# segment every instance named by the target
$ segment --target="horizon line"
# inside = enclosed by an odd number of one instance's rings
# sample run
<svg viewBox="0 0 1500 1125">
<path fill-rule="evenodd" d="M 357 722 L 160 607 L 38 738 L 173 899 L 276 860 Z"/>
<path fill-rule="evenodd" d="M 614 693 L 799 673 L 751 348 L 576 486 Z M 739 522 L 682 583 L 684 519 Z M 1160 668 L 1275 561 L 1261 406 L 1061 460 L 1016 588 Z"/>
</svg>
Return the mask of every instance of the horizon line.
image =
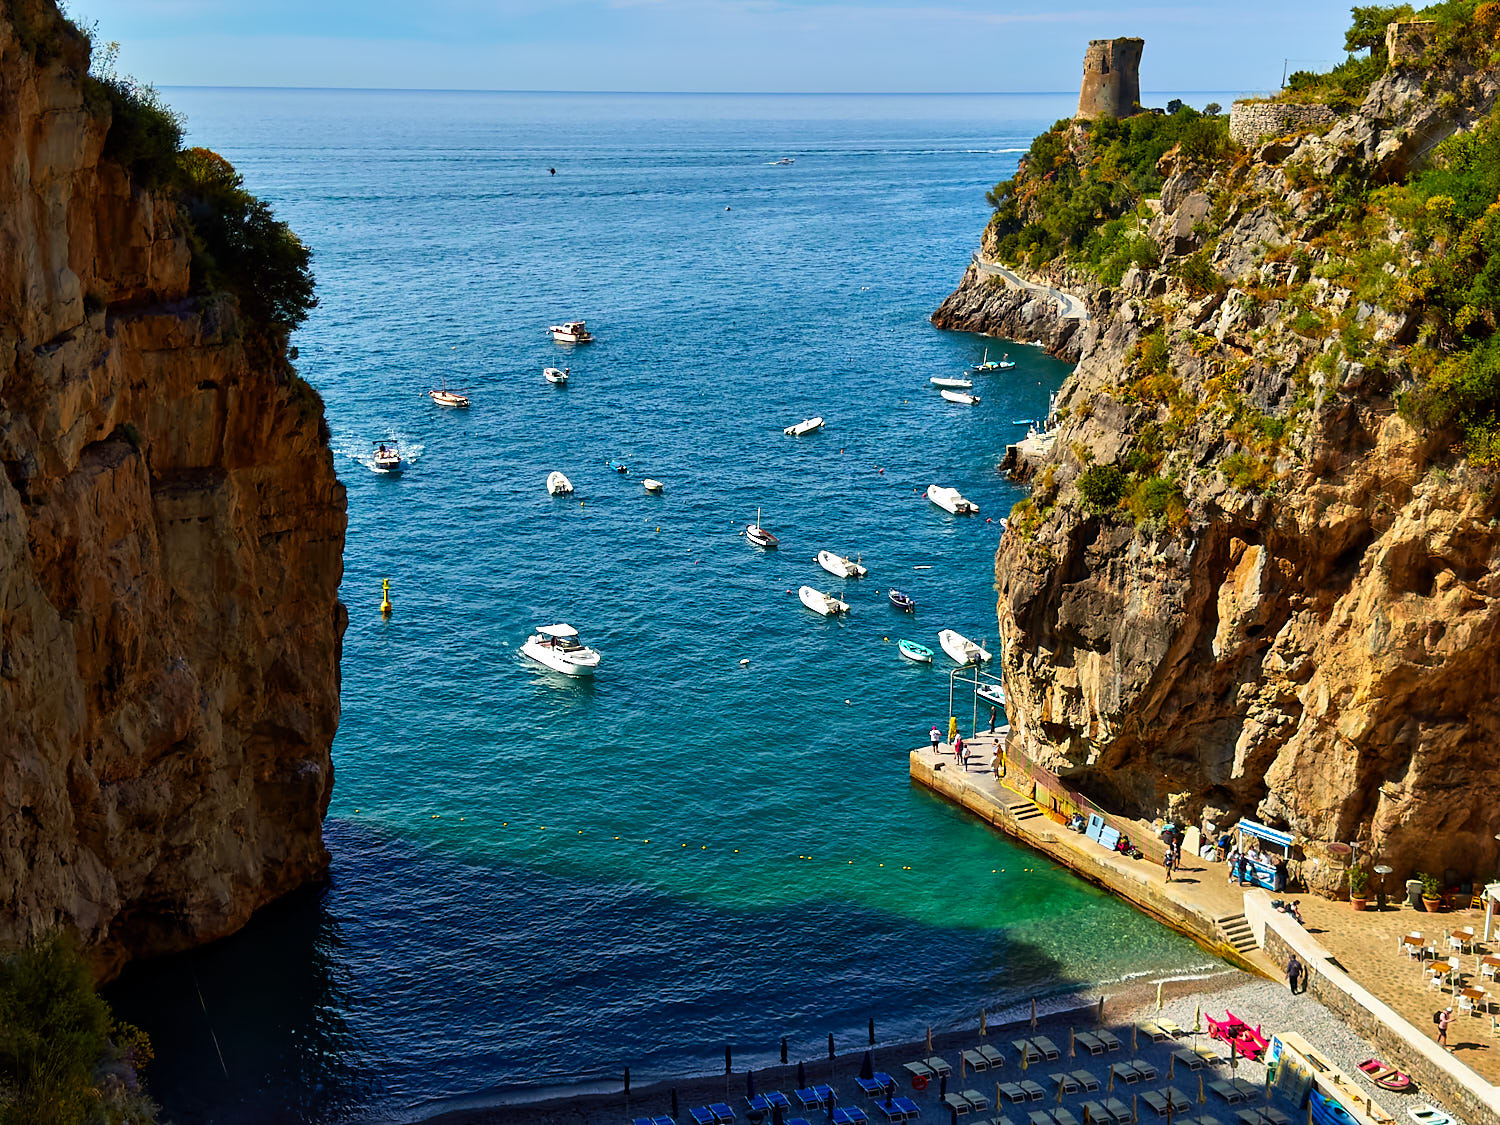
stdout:
<svg viewBox="0 0 1500 1125">
<path fill-rule="evenodd" d="M 740 97 L 745 96 L 786 97 L 975 97 L 1006 96 L 1074 96 L 1073 90 L 941 91 L 904 91 L 692 90 L 579 90 L 413 87 L 323 86 L 161 83 L 156 88 L 164 90 L 225 90 L 315 92 L 511 94 Z M 1226 89 L 1185 90 L 1181 89 L 1143 90 L 1143 94 L 1160 95 L 1230 94 Z"/>
</svg>

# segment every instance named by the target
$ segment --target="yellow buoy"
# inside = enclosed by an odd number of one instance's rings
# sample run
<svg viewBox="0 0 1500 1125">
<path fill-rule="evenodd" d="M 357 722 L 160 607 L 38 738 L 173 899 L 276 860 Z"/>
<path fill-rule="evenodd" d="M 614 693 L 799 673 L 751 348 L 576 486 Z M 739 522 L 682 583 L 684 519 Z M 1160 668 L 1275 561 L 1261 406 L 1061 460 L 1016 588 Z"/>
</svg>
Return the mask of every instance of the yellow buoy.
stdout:
<svg viewBox="0 0 1500 1125">
<path fill-rule="evenodd" d="M 389 616 L 392 612 L 392 605 L 389 594 L 390 587 L 390 583 L 388 578 L 382 580 L 382 601 L 380 609 L 382 616 Z"/>
</svg>

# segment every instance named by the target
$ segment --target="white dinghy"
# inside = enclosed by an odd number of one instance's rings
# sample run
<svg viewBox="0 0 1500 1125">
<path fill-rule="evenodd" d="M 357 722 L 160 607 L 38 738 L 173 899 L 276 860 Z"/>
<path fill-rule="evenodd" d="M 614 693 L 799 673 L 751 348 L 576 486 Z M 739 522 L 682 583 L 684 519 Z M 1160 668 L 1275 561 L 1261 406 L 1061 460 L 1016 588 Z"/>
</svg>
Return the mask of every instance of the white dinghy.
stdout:
<svg viewBox="0 0 1500 1125">
<path fill-rule="evenodd" d="M 825 570 L 834 575 L 841 578 L 865 577 L 868 571 L 861 563 L 822 549 L 816 557 L 815 561 Z"/>
<path fill-rule="evenodd" d="M 929 486 L 926 495 L 930 501 L 944 510 L 954 514 L 977 514 L 979 510 L 978 506 L 962 497 L 958 489 L 935 485 Z"/>
<path fill-rule="evenodd" d="M 823 428 L 825 420 L 820 416 L 804 420 L 794 425 L 784 428 L 783 433 L 789 436 L 799 437 Z"/>
<path fill-rule="evenodd" d="M 953 390 L 945 389 L 940 391 L 941 396 L 946 400 L 956 404 L 971 405 L 978 405 L 981 401 L 980 397 L 960 390 Z"/>
<path fill-rule="evenodd" d="M 953 630 L 945 629 L 938 633 L 940 645 L 944 652 L 957 663 L 961 665 L 991 661 L 991 654 L 979 645 Z"/>
<path fill-rule="evenodd" d="M 546 479 L 546 490 L 553 496 L 571 494 L 574 490 L 572 482 L 560 471 L 552 471 Z"/>
<path fill-rule="evenodd" d="M 823 616 L 835 616 L 849 612 L 849 605 L 830 594 L 819 591 L 812 587 L 804 585 L 799 588 L 799 598 L 806 607 Z"/>
</svg>

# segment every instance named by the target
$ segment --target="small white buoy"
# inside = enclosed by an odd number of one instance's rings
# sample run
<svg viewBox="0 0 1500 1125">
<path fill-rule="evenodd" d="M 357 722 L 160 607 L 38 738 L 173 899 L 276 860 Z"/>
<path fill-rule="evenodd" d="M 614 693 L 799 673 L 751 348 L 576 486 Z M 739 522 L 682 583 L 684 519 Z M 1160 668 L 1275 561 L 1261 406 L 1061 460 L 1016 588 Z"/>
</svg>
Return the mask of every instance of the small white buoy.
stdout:
<svg viewBox="0 0 1500 1125">
<path fill-rule="evenodd" d="M 740 666 L 747 666 L 750 662 L 748 658 L 744 658 L 739 661 Z"/>
<path fill-rule="evenodd" d="M 846 705 L 851 705 L 851 700 L 847 699 L 844 701 Z"/>
</svg>

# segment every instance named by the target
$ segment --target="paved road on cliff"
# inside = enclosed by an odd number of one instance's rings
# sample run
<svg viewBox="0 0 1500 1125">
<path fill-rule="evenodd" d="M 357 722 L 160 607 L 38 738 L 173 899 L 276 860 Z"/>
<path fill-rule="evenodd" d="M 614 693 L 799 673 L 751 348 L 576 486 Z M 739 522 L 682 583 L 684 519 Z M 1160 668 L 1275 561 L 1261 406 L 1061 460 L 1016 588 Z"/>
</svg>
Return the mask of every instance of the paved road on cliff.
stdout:
<svg viewBox="0 0 1500 1125">
<path fill-rule="evenodd" d="M 1008 286 L 1029 290 L 1052 297 L 1059 304 L 1061 318 L 1080 320 L 1086 322 L 1090 319 L 1086 306 L 1080 298 L 1062 291 L 1024 280 L 1005 266 L 982 257 L 976 250 L 971 259 L 981 275 L 1001 278 Z"/>
</svg>

